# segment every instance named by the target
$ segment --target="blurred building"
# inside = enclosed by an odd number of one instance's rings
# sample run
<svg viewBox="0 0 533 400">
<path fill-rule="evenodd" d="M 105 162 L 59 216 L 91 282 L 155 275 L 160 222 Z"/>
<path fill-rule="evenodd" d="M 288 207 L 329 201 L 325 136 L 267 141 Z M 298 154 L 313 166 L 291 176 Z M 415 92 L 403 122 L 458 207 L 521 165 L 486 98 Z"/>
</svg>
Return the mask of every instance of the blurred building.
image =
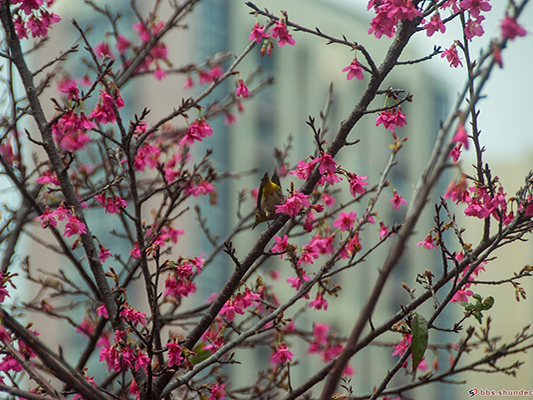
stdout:
<svg viewBox="0 0 533 400">
<path fill-rule="evenodd" d="M 342 121 L 354 107 L 368 82 L 368 73 L 363 81 L 347 81 L 343 68 L 350 64 L 355 54 L 347 48 L 336 44 L 328 45 L 325 39 L 291 30 L 296 46 L 275 47 L 270 57 L 259 58 L 259 47 L 237 68 L 244 77 L 259 64 L 263 67 L 263 74 L 274 76 L 275 83 L 244 104 L 245 111 L 231 127 L 218 153 L 232 172 L 258 168 L 257 174 L 230 183 L 228 195 L 229 215 L 235 220 L 238 192 L 244 188 L 254 188 L 265 171 L 272 171 L 276 163 L 273 153 L 273 147 L 283 148 L 289 135 L 293 137 L 290 161 L 292 165 L 315 152 L 313 132 L 305 123 L 310 115 L 320 124 L 319 114 L 325 107 L 329 86 L 333 83 L 333 101 L 328 119 L 326 140 L 331 141 Z M 410 193 L 424 167 L 435 139 L 439 124 L 446 116 L 448 91 L 425 66 L 421 65 L 397 68 L 383 85 L 404 90 L 413 95 L 413 102 L 401 105 L 407 116 L 407 126 L 398 130 L 398 135 L 409 139 L 400 153 L 389 179 L 397 191 L 410 202 Z M 286 10 L 290 20 L 308 28 L 318 27 L 323 33 L 363 44 L 370 52 L 378 66 L 392 40 L 384 39 L 378 40 L 367 34 L 369 19 L 325 1 L 274 1 L 254 3 L 278 15 L 280 10 Z M 339 337 L 347 336 L 386 256 L 386 249 L 368 258 L 367 262 L 339 278 L 343 289 L 336 299 L 328 298 L 330 305 L 329 311 L 311 311 L 297 321 L 298 327 L 310 331 L 314 322 L 327 322 Z M 376 115 L 368 115 L 359 122 L 350 136 L 349 141 L 360 139 L 359 144 L 343 149 L 335 160 L 349 171 L 369 177 L 372 186 L 377 183 L 391 153 L 388 144 L 393 141 L 389 131 L 375 125 Z M 415 243 L 423 239 L 431 228 L 433 207 L 428 207 L 427 218 L 421 218 L 417 236 L 411 240 L 412 247 L 395 272 L 373 317 L 374 324 L 378 324 L 410 300 L 399 283 L 404 282 L 415 288 L 414 279 L 421 266 L 440 271 L 435 254 L 414 247 Z M 217 30 L 209 25 L 223 12 L 229 16 L 224 22 L 228 29 L 228 48 L 237 55 L 249 44 L 248 36 L 255 21 L 250 9 L 235 1 L 220 2 L 210 1 L 203 4 L 202 19 L 212 32 Z M 369 347 L 356 356 L 352 364 L 356 372 L 352 379 L 352 385 L 358 394 L 371 391 L 398 358 L 390 356 L 393 350 Z M 241 366 L 234 366 L 237 382 L 252 382 L 258 372 L 250 366 L 250 362 L 265 363 L 272 353 L 269 348 L 253 350 L 239 356 Z M 320 368 L 319 355 L 305 355 L 308 344 L 300 342 L 300 347 L 291 350 L 305 358 L 305 362 L 291 369 L 292 386 L 296 387 Z M 389 200 L 392 196 L 392 188 L 387 188 L 376 207 L 383 222 L 390 225 L 401 221 L 406 208 L 392 212 Z M 295 274 L 286 263 L 280 263 L 276 257 L 269 260 L 264 268 L 282 270 L 282 278 L 276 283 L 276 287 L 286 286 L 286 297 L 294 291 L 284 279 Z M 235 238 L 234 245 L 243 255 L 264 229 L 260 226 L 249 234 Z M 450 386 L 440 385 L 410 395 L 418 397 L 451 398 Z M 370 226 L 362 235 L 363 248 L 367 249 L 378 240 L 378 226 Z M 405 61 L 419 58 L 431 52 L 432 48 L 408 48 L 400 59 Z M 287 189 L 292 181 L 298 187 L 301 183 L 290 175 L 281 180 L 283 187 Z M 378 96 L 369 108 L 381 108 L 384 104 L 384 96 Z M 350 207 L 361 215 L 366 206 L 366 198 L 363 203 Z M 390 342 L 399 341 L 400 335 L 392 334 L 385 337 Z M 226 36 L 210 36 L 205 41 L 218 41 Z M 226 226 L 213 217 L 209 222 L 215 226 Z M 320 261 L 306 268 L 310 273 L 318 268 Z M 302 245 L 312 237 L 306 234 L 298 243 Z M 338 184 L 344 191 L 349 192 L 345 181 Z M 349 197 L 339 197 L 338 202 L 348 201 Z M 312 394 L 317 397 L 319 390 L 315 389 Z M 405 379 L 399 376 L 395 384 Z M 259 24 L 266 20 L 259 16 Z M 250 199 L 249 210 L 254 208 Z"/>
</svg>

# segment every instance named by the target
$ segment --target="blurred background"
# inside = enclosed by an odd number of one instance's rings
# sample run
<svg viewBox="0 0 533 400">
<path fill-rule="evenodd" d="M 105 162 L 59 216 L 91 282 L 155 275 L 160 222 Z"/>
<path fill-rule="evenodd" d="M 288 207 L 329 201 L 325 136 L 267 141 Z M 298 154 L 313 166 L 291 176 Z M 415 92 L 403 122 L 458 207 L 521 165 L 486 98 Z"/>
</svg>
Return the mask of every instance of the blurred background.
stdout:
<svg viewBox="0 0 533 400">
<path fill-rule="evenodd" d="M 256 170 L 238 180 L 223 180 L 217 186 L 217 207 L 209 207 L 207 200 L 199 203 L 211 231 L 223 238 L 237 222 L 237 213 L 250 213 L 255 205 L 248 191 L 258 186 L 259 177 L 276 166 L 273 149 L 291 145 L 289 161 L 292 166 L 314 152 L 312 132 L 305 123 L 309 115 L 317 119 L 325 106 L 331 83 L 333 100 L 327 121 L 327 138 L 331 138 L 358 100 L 368 79 L 347 81 L 342 69 L 349 65 L 354 55 L 348 48 L 327 44 L 322 39 L 298 32 L 292 32 L 296 46 L 275 47 L 272 56 L 260 58 L 258 46 L 239 67 L 243 78 L 255 73 L 252 87 L 273 76 L 274 82 L 244 104 L 244 113 L 234 110 L 237 121 L 227 126 L 222 115 L 211 122 L 215 134 L 194 149 L 200 158 L 207 148 L 213 148 L 218 173 Z M 485 91 L 487 97 L 481 101 L 480 125 L 486 150 L 485 157 L 509 194 L 516 192 L 533 164 L 533 138 L 527 117 L 529 110 L 528 97 L 533 91 L 533 79 L 530 75 L 532 36 L 511 41 L 503 54 L 504 69 L 495 69 Z M 389 178 L 395 189 L 409 202 L 411 191 L 425 165 L 441 122 L 445 119 L 457 93 L 463 86 L 466 74 L 464 69 L 452 69 L 444 59 L 437 57 L 422 64 L 396 68 L 384 84 L 410 92 L 414 101 L 401 107 L 407 115 L 407 125 L 396 132 L 408 139 Z M 248 36 L 255 20 L 241 0 L 204 0 L 187 22 L 188 28 L 165 39 L 171 61 L 175 67 L 191 62 L 202 63 L 206 58 L 225 51 L 238 55 L 249 43 Z M 366 0 L 257 0 L 255 4 L 277 14 L 282 9 L 287 11 L 290 20 L 309 28 L 319 27 L 324 33 L 364 44 L 379 65 L 392 39 L 377 39 L 367 34 L 372 13 L 366 11 Z M 349 272 L 338 282 L 344 286 L 338 298 L 330 299 L 330 311 L 311 311 L 297 319 L 298 328 L 311 330 L 314 322 L 327 322 L 340 338 L 347 335 L 386 255 L 384 250 L 371 256 L 363 266 Z M 438 254 L 415 246 L 432 228 L 433 205 L 429 205 L 410 244 L 411 248 L 398 266 L 375 313 L 373 323 L 377 325 L 410 300 L 400 283 L 415 287 L 415 275 L 427 267 L 437 276 L 441 269 Z M 336 160 L 347 170 L 367 177 L 371 185 L 377 182 L 388 159 L 391 136 L 383 127 L 375 127 L 375 116 L 369 115 L 358 124 L 349 138 L 360 143 L 342 151 Z M 181 99 L 202 92 L 202 86 L 184 90 L 185 75 L 170 75 L 159 83 L 149 75 L 121 91 L 126 103 L 124 118 L 131 117 L 145 106 L 152 110 L 147 119 L 149 123 L 160 119 L 181 103 Z M 498 374 L 471 373 L 452 378 L 463 385 L 439 384 L 411 392 L 408 397 L 437 399 L 468 398 L 468 389 L 531 389 L 532 356 L 525 354 L 517 358 L 528 361 L 515 377 Z M 106 38 L 107 23 L 94 13 L 80 11 L 80 2 L 58 1 L 55 10 L 63 19 L 51 32 L 51 47 L 35 56 L 35 65 L 41 64 L 62 49 L 68 49 L 77 36 L 69 21 L 75 17 L 81 26 L 93 26 L 90 38 L 95 45 Z M 370 392 L 397 360 L 390 345 L 400 340 L 400 335 L 390 333 L 380 342 L 382 346 L 370 346 L 355 357 L 351 364 L 356 371 L 351 382 L 357 394 Z M 483 296 L 494 295 L 497 303 L 489 313 L 499 323 L 492 329 L 507 340 L 533 319 L 532 307 L 527 301 L 515 302 L 512 285 L 498 287 L 486 286 L 475 288 Z M 533 247 L 525 244 L 503 248 L 481 277 L 485 280 L 506 278 L 533 260 Z M 461 35 L 458 27 L 448 24 L 446 34 L 426 38 L 424 31 L 415 36 L 402 56 L 401 61 L 416 59 L 431 53 L 435 44 L 447 48 Z M 207 269 L 190 304 L 200 304 L 213 292 L 218 291 L 233 267 L 222 254 Z M 212 246 L 195 226 L 194 215 L 181 218 L 179 227 L 187 232 L 175 250 L 176 254 L 194 258 Z M 240 366 L 233 366 L 232 375 L 251 382 L 257 373 L 249 364 L 263 365 L 272 351 L 268 348 L 239 353 Z M 493 1 L 493 9 L 484 24 L 486 35 L 473 41 L 474 55 L 487 45 L 492 37 L 500 37 L 499 24 L 507 2 Z M 306 354 L 307 344 L 302 342 L 292 351 L 311 360 L 291 369 L 294 388 L 321 367 L 319 356 Z M 406 208 L 393 212 L 388 201 L 392 196 L 392 189 L 378 202 L 379 217 L 387 225 L 401 222 Z M 266 261 L 263 274 L 269 280 L 267 271 L 282 270 L 282 276 L 276 284 L 284 288 L 287 297 L 294 293 L 285 279 L 294 273 L 276 258 Z M 233 242 L 242 258 L 261 233 L 262 226 L 237 237 Z M 451 326 L 462 314 L 460 305 L 451 305 L 437 322 L 441 327 Z M 125 32 L 136 21 L 133 13 L 127 13 L 127 1 L 116 1 L 108 6 L 125 10 L 120 23 Z M 475 242 L 480 238 L 478 220 L 459 218 L 467 230 L 467 239 Z M 361 242 L 366 249 L 378 240 L 378 228 L 371 227 L 361 234 Z M 430 340 L 442 344 L 459 341 L 462 335 L 443 334 L 431 331 Z M 23 246 L 31 258 L 43 260 L 41 249 L 29 238 Z M 428 354 L 428 362 L 436 361 L 442 371 L 449 365 L 449 353 Z M 458 170 L 450 170 L 436 189 L 434 201 L 444 192 L 448 182 L 458 176 Z M 105 218 L 99 223 L 97 235 L 101 238 L 112 228 L 114 220 Z M 66 68 L 71 77 L 81 77 L 85 71 L 81 64 L 71 63 Z M 531 6 L 519 20 L 526 29 L 532 29 L 533 11 Z M 61 339 L 65 346 L 82 344 L 87 340 L 78 334 Z M 471 150 L 462 155 L 462 167 L 470 174 L 473 155 Z M 234 89 L 228 81 L 214 95 L 220 97 Z M 243 191 L 249 195 L 239 209 L 238 194 Z M 391 386 L 407 382 L 410 377 L 398 376 Z M 283 188 L 288 188 L 294 177 L 282 177 Z M 367 204 L 356 204 L 349 209 L 361 213 Z M 382 107 L 384 98 L 374 100 L 372 108 Z M 433 307 L 429 304 L 419 312 L 430 314 Z M 141 5 L 147 11 L 154 5 L 151 0 Z M 54 114 L 51 102 L 47 110 L 48 119 Z M 338 193 L 337 204 L 349 200 Z M 62 262 L 49 254 L 49 263 Z M 348 191 L 347 182 L 340 182 L 343 191 Z M 96 375 L 96 361 L 89 372 Z M 139 299 L 137 307 L 143 308 L 143 299 Z M 469 319 L 464 325 L 478 325 Z M 525 281 L 526 292 L 533 287 Z M 457 215 L 462 217 L 462 209 L 456 208 Z M 125 256 L 131 248 L 123 247 Z"/>
</svg>

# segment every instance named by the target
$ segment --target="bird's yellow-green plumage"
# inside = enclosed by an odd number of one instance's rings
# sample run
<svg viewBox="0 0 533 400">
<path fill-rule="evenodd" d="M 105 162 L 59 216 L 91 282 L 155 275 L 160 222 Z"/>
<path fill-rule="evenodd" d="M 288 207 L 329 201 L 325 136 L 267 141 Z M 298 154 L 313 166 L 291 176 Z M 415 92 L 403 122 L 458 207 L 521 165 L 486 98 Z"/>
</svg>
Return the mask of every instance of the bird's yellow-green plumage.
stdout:
<svg viewBox="0 0 533 400">
<path fill-rule="evenodd" d="M 266 172 L 261 180 L 258 192 L 255 217 L 254 223 L 252 229 L 256 227 L 259 224 L 263 222 L 276 219 L 277 216 L 276 211 L 276 205 L 281 205 L 284 201 L 284 197 L 282 193 L 281 184 L 277 170 L 276 169 L 270 178 Z"/>
</svg>

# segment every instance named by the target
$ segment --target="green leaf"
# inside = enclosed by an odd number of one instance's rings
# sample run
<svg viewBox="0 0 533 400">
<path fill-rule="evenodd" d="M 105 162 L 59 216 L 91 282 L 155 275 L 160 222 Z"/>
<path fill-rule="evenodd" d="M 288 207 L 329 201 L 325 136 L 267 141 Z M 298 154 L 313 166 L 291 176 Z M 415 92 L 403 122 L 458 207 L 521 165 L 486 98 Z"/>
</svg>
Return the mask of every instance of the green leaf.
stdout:
<svg viewBox="0 0 533 400">
<path fill-rule="evenodd" d="M 191 355 L 190 360 L 193 365 L 195 365 L 203 361 L 208 358 L 211 354 L 212 353 L 208 350 L 204 350 L 205 344 L 203 343 L 199 343 L 193 348 L 193 352 L 197 354 L 192 356 Z"/>
<path fill-rule="evenodd" d="M 482 322 L 482 318 L 483 316 L 481 312 L 477 311 L 473 312 L 472 315 L 476 318 L 480 325 Z"/>
<path fill-rule="evenodd" d="M 411 329 L 412 331 L 412 336 L 411 351 L 413 359 L 413 373 L 416 373 L 417 368 L 419 364 L 422 360 L 427 347 L 428 337 L 428 331 L 427 322 L 425 318 L 416 312 L 413 317 Z"/>
<path fill-rule="evenodd" d="M 491 296 L 490 296 L 486 298 L 485 299 L 482 304 L 483 304 L 483 308 L 484 310 L 488 310 L 493 307 L 494 302 L 494 298 Z"/>
</svg>

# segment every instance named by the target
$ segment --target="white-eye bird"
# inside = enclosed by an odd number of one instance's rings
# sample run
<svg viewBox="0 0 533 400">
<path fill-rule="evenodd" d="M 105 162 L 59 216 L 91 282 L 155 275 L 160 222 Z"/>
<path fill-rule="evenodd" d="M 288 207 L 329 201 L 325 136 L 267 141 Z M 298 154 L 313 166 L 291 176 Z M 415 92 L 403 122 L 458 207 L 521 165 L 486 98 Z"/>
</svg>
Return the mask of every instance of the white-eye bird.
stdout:
<svg viewBox="0 0 533 400">
<path fill-rule="evenodd" d="M 253 229 L 259 224 L 263 222 L 276 219 L 278 215 L 276 212 L 276 205 L 280 205 L 284 203 L 285 197 L 282 192 L 278 171 L 275 169 L 271 178 L 268 176 L 268 172 L 266 172 L 261 180 L 257 196 L 256 210 L 254 223 L 252 229 Z"/>
</svg>

